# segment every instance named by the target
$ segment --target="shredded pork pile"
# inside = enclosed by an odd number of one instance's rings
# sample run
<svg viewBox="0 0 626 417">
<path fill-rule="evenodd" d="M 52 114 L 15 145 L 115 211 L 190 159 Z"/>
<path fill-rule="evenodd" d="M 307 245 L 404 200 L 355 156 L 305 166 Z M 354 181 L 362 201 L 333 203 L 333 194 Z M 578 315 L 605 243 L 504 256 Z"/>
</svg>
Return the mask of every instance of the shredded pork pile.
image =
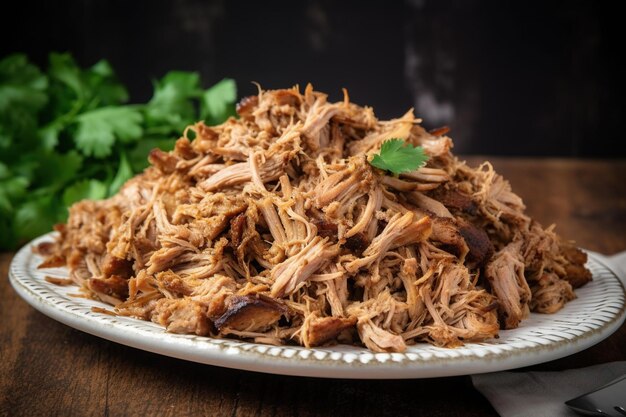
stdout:
<svg viewBox="0 0 626 417">
<path fill-rule="evenodd" d="M 345 90 L 343 102 L 333 103 L 309 85 L 302 95 L 298 88 L 261 92 L 238 103 L 239 118 L 211 128 L 202 123 L 189 126 L 171 153 L 154 149 L 149 156 L 152 167 L 126 183 L 117 195 L 105 201 L 82 201 L 72 206 L 67 224 L 57 226 L 58 241 L 38 248 L 48 258 L 41 267 L 68 266 L 71 280 L 92 297 L 114 305 L 115 313 L 160 323 L 170 332 L 245 339 L 263 343 L 317 346 L 329 343 L 359 344 L 377 352 L 402 352 L 411 343 L 425 341 L 446 348 L 497 337 L 499 330 L 518 327 L 530 311 L 552 314 L 576 296 L 572 290 L 590 280 L 585 254 L 524 214 L 524 203 L 488 162 L 472 169 L 451 154 L 452 143 L 443 130 L 426 132 L 411 111 L 396 120 L 378 121 L 371 108 L 351 104 Z M 425 167 L 395 177 L 370 165 L 368 161 L 386 139 L 400 138 L 415 146 L 422 146 L 429 159 Z"/>
</svg>

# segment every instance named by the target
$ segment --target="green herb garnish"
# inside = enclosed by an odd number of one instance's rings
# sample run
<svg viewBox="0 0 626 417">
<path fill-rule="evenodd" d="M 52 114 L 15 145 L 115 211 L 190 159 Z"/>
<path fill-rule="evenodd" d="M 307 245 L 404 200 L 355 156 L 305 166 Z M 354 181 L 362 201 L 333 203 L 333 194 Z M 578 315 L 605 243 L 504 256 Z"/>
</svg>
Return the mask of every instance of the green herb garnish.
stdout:
<svg viewBox="0 0 626 417">
<path fill-rule="evenodd" d="M 187 125 L 203 119 L 210 124 L 218 124 L 235 114 L 236 87 L 233 80 L 226 79 L 207 89 L 202 89 L 198 73 L 173 71 L 154 83 L 154 96 L 145 104 L 126 104 L 129 98 L 126 88 L 118 80 L 109 63 L 103 60 L 88 68 L 80 68 L 69 54 L 51 53 L 46 72 L 32 64 L 24 54 L 13 54 L 0 60 L 0 250 L 13 249 L 29 240 L 50 230 L 54 223 L 66 221 L 68 205 L 85 198 L 98 199 L 113 195 L 130 178 L 148 165 L 147 154 L 154 147 L 170 150 Z"/>
<path fill-rule="evenodd" d="M 382 145 L 379 153 L 374 155 L 370 162 L 371 165 L 377 168 L 388 171 L 396 175 L 406 172 L 409 172 L 424 166 L 428 158 L 421 146 L 414 147 L 410 144 L 405 143 L 402 139 L 394 138 L 385 141 Z"/>
</svg>

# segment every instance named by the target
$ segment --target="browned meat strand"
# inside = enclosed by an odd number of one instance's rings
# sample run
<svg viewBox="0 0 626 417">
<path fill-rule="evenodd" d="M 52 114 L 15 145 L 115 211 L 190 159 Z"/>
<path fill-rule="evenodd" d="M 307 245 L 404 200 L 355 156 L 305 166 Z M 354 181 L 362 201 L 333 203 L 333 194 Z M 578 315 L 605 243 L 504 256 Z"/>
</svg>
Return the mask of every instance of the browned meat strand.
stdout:
<svg viewBox="0 0 626 417">
<path fill-rule="evenodd" d="M 297 88 L 262 92 L 241 101 L 237 108 L 240 116 L 212 128 L 200 122 L 187 128 L 171 153 L 155 150 L 150 153 L 151 168 L 127 182 L 117 195 L 105 201 L 81 201 L 71 208 L 68 223 L 55 227 L 59 233 L 56 243 L 42 245 L 38 251 L 47 258 L 42 267 L 67 265 L 70 279 L 90 296 L 114 305 L 117 314 L 158 322 L 171 332 L 247 339 L 270 344 L 292 343 L 310 346 L 341 342 L 359 344 L 377 352 L 400 352 L 419 341 L 450 347 L 496 337 L 500 328 L 515 328 L 530 311 L 553 313 L 575 296 L 573 290 L 591 280 L 584 253 L 554 233 L 553 227 L 545 229 L 524 214 L 524 203 L 488 162 L 474 169 L 452 156 L 447 127 L 426 133 L 411 110 L 398 119 L 379 121 L 371 108 L 351 104 L 346 91 L 344 101 L 329 104 L 326 95 L 307 87 L 303 93 Z M 369 161 L 386 139 L 399 138 L 422 148 L 430 158 L 426 166 L 396 177 L 370 166 Z"/>
<path fill-rule="evenodd" d="M 485 273 L 498 300 L 499 310 L 504 319 L 504 327 L 508 329 L 517 327 L 522 319 L 528 315 L 529 311 L 528 303 L 530 302 L 531 292 L 524 274 L 524 263 L 520 251 L 522 241 L 516 241 L 509 244 L 504 248 L 495 254 L 489 263 L 486 268 Z"/>
</svg>

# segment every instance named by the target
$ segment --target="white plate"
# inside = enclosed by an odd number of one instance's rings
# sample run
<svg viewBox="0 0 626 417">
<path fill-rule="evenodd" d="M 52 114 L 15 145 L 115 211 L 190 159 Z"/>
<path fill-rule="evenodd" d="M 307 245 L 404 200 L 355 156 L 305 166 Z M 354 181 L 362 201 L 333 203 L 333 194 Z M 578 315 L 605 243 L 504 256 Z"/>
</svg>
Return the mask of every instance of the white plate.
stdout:
<svg viewBox="0 0 626 417">
<path fill-rule="evenodd" d="M 343 345 L 310 349 L 292 346 L 277 347 L 240 341 L 168 333 L 160 326 L 150 322 L 92 312 L 94 306 L 110 308 L 107 304 L 70 296 L 78 290 L 73 286 L 57 286 L 44 280 L 45 276 L 67 277 L 67 272 L 64 268 L 42 270 L 36 269 L 43 259 L 31 252 L 31 245 L 52 239 L 52 233 L 38 238 L 18 252 L 12 262 L 9 274 L 10 280 L 17 293 L 36 309 L 52 318 L 77 329 L 118 343 L 160 354 L 206 364 L 246 370 L 278 374 L 334 378 L 378 378 L 382 379 L 438 377 L 490 372 L 527 366 L 564 357 L 588 348 L 609 336 L 621 326 L 626 315 L 624 289 L 621 283 L 612 271 L 591 254 L 588 266 L 592 271 L 594 280 L 576 292 L 579 298 L 570 302 L 558 313 L 549 315 L 533 314 L 516 329 L 500 332 L 499 339 L 483 343 L 469 343 L 462 347 L 453 349 L 440 348 L 425 344 L 410 346 L 405 353 L 373 353 L 363 348 Z"/>
</svg>

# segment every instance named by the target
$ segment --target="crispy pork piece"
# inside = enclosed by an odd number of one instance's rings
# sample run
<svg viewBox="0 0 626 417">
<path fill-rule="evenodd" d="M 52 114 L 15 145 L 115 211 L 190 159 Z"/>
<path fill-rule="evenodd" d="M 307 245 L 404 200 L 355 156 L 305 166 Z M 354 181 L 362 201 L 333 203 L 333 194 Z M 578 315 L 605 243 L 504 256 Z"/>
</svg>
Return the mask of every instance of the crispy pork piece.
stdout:
<svg viewBox="0 0 626 417">
<path fill-rule="evenodd" d="M 132 262 L 128 260 L 119 258 L 112 255 L 108 254 L 103 257 L 103 263 L 101 266 L 102 273 L 106 276 L 116 275 L 127 279 L 131 277 L 133 274 Z"/>
<path fill-rule="evenodd" d="M 495 249 L 486 232 L 482 229 L 475 226 L 471 223 L 460 218 L 456 220 L 460 224 L 459 231 L 460 235 L 462 236 L 468 248 L 468 252 L 465 258 L 469 267 L 471 268 L 484 266 L 491 258 L 495 251 Z"/>
<path fill-rule="evenodd" d="M 464 237 L 455 220 L 444 217 L 435 217 L 432 221 L 432 230 L 431 239 L 438 242 L 442 243 L 445 250 L 453 254 L 463 261 L 470 250 Z"/>
<path fill-rule="evenodd" d="M 305 321 L 302 330 L 302 334 L 303 344 L 307 347 L 319 346 L 336 339 L 339 334 L 346 330 L 353 328 L 358 320 L 354 317 L 349 318 L 337 317 L 318 317 L 317 314 L 313 313 Z"/>
<path fill-rule="evenodd" d="M 454 188 L 439 187 L 432 192 L 431 197 L 445 206 L 449 210 L 458 213 L 462 213 L 470 215 L 476 215 L 478 211 L 478 206 L 474 200 L 468 195 Z"/>
<path fill-rule="evenodd" d="M 226 311 L 212 322 L 219 331 L 235 330 L 240 331 L 258 332 L 266 330 L 276 323 L 286 312 L 286 308 L 281 304 L 271 298 L 258 295 L 234 295 L 228 300 Z"/>
<path fill-rule="evenodd" d="M 236 106 L 236 110 L 240 117 L 245 118 L 249 118 L 252 114 L 254 110 L 258 105 L 258 96 L 248 96 L 243 98 L 238 102 Z"/>
<path fill-rule="evenodd" d="M 315 220 L 314 223 L 317 229 L 317 235 L 323 238 L 327 238 L 331 241 L 337 242 L 338 238 L 338 224 L 324 220 Z"/>
<path fill-rule="evenodd" d="M 573 288 L 579 288 L 593 279 L 591 273 L 585 266 L 587 259 L 587 254 L 570 243 L 562 243 L 559 246 L 561 252 L 565 260 L 565 272 L 562 278 L 569 282 Z"/>
<path fill-rule="evenodd" d="M 179 159 L 173 154 L 162 151 L 161 149 L 155 148 L 150 153 L 148 158 L 151 164 L 158 169 L 164 174 L 171 174 L 176 168 L 177 163 Z"/>
<path fill-rule="evenodd" d="M 106 302 L 113 304 L 117 304 L 128 298 L 128 280 L 119 276 L 113 275 L 105 278 L 92 278 L 87 280 L 88 288 L 99 298 Z"/>
<path fill-rule="evenodd" d="M 174 333 L 187 334 L 191 333 L 197 335 L 206 336 L 210 334 L 211 326 L 206 313 L 206 307 L 200 303 L 187 298 L 177 299 L 170 299 L 164 298 L 157 301 L 151 316 L 153 322 L 158 323 L 166 327 L 167 331 Z"/>
</svg>

